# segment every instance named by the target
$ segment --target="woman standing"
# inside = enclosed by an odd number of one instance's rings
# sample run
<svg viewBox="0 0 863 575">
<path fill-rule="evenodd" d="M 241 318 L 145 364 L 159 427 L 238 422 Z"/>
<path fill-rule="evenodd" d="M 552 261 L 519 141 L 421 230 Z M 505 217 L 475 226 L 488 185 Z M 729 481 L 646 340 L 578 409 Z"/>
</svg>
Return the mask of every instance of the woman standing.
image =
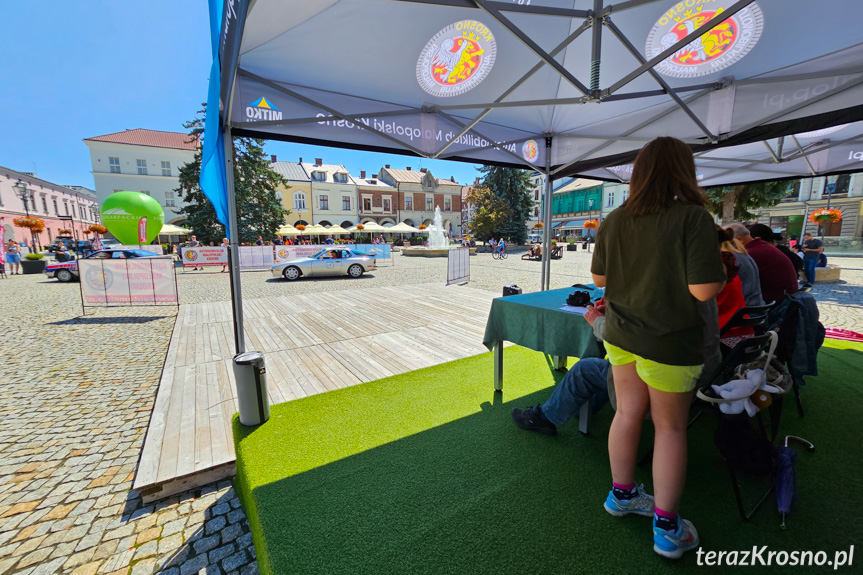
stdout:
<svg viewBox="0 0 863 575">
<path fill-rule="evenodd" d="M 706 198 L 698 186 L 692 153 L 682 141 L 664 136 L 645 145 L 636 159 L 630 184 L 630 198 L 604 220 L 598 232 L 591 269 L 596 286 L 605 287 L 606 315 L 605 344 L 613 372 L 618 404 L 609 435 L 609 452 L 613 483 L 604 508 L 615 517 L 632 513 L 653 517 L 654 551 L 663 556 L 676 559 L 700 544 L 693 524 L 678 517 L 678 508 L 685 481 L 687 461 L 686 429 L 692 394 L 704 362 L 704 325 L 696 302 L 710 300 L 719 292 L 726 278 L 712 216 L 705 210 Z M 655 429 L 653 471 L 655 499 L 635 484 L 636 454 L 643 421 L 649 409 Z"/>
<path fill-rule="evenodd" d="M 230 250 L 228 238 L 223 238 L 223 239 L 219 247 L 221 248 L 225 248 L 229 251 Z M 226 268 L 227 264 L 223 264 L 223 268 L 221 271 L 222 273 L 226 271 Z M 230 256 L 228 252 L 228 257 L 231 257 Z"/>
<path fill-rule="evenodd" d="M 6 246 L 6 262 L 10 267 L 9 275 L 20 275 L 20 261 L 21 257 L 20 252 L 20 246 L 14 239 L 10 239 Z"/>
</svg>

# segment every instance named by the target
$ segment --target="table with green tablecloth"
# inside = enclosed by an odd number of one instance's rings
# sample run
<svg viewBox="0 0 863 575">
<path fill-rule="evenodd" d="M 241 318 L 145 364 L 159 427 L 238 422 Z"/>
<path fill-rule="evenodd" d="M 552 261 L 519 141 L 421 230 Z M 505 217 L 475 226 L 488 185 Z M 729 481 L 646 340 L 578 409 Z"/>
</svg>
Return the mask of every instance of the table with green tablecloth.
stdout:
<svg viewBox="0 0 863 575">
<path fill-rule="evenodd" d="M 503 342 L 507 341 L 563 359 L 570 357 L 605 357 L 605 351 L 594 335 L 591 327 L 581 314 L 561 310 L 567 298 L 576 288 L 569 287 L 561 289 L 502 297 L 493 300 L 486 327 L 483 343 L 490 350 L 494 350 L 494 385 L 496 390 L 502 389 L 503 366 Z M 584 291 L 590 291 L 593 298 L 598 297 L 599 292 L 590 286 Z"/>
</svg>

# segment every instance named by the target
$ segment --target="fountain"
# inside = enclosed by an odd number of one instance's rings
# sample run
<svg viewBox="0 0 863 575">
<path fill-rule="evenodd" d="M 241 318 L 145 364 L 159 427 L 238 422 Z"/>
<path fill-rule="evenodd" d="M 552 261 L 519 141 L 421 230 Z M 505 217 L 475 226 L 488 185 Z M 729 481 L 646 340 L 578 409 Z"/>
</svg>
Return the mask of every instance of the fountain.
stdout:
<svg viewBox="0 0 863 575">
<path fill-rule="evenodd" d="M 450 246 L 443 224 L 441 212 L 439 206 L 436 206 L 433 218 L 433 224 L 427 227 L 428 234 L 428 247 L 407 247 L 402 250 L 403 255 L 408 256 L 433 257 L 447 257 L 449 250 L 459 246 Z M 470 253 L 475 253 L 475 248 L 471 248 Z"/>
</svg>

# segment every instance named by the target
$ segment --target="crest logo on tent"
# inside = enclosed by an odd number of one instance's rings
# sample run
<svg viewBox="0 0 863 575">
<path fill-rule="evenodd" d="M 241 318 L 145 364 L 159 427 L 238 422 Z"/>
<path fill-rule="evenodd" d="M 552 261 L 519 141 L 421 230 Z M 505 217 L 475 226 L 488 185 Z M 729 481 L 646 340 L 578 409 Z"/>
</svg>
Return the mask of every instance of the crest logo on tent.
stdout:
<svg viewBox="0 0 863 575">
<path fill-rule="evenodd" d="M 760 38 L 763 27 L 763 15 L 757 3 L 752 3 L 676 52 L 654 67 L 656 71 L 666 76 L 682 78 L 689 78 L 716 73 L 741 60 L 756 44 Z M 674 5 L 663 14 L 651 31 L 647 39 L 645 51 L 649 60 L 716 18 L 721 18 L 724 11 L 733 4 L 735 0 L 685 0 Z"/>
<path fill-rule="evenodd" d="M 268 101 L 265 97 L 262 97 L 257 100 L 246 107 L 246 117 L 251 120 L 282 120 L 282 112 L 275 106 Z"/>
<path fill-rule="evenodd" d="M 535 163 L 537 159 L 538 155 L 538 148 L 537 144 L 535 140 L 531 139 L 523 143 L 522 150 L 522 154 L 525 160 L 531 163 Z"/>
<path fill-rule="evenodd" d="M 486 25 L 474 20 L 464 20 L 452 24 L 438 32 L 426 45 L 419 56 L 416 69 L 417 81 L 424 91 L 434 96 L 443 97 L 452 97 L 469 91 L 483 81 L 490 71 L 496 58 L 496 40 Z"/>
</svg>

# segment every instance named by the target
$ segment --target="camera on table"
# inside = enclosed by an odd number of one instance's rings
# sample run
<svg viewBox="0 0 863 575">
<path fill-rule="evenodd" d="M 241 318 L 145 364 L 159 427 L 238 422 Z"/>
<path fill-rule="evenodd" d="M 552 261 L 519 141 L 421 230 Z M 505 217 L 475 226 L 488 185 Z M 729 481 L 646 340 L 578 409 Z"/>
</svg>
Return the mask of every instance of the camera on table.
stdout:
<svg viewBox="0 0 863 575">
<path fill-rule="evenodd" d="M 592 301 L 590 293 L 586 291 L 576 290 L 568 296 L 566 301 L 567 305 L 574 307 L 585 307 L 591 304 Z"/>
</svg>

